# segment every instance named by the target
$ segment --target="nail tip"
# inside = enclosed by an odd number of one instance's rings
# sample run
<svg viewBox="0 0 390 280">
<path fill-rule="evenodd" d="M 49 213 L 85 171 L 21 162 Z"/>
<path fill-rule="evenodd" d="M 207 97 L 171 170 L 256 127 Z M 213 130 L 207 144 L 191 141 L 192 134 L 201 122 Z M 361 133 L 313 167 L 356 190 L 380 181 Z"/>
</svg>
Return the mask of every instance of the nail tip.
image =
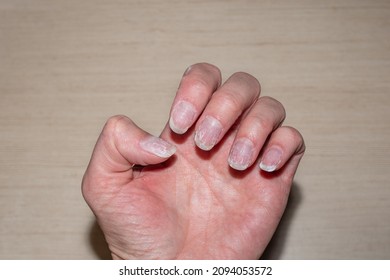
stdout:
<svg viewBox="0 0 390 280">
<path fill-rule="evenodd" d="M 247 169 L 248 166 L 244 165 L 237 164 L 233 162 L 229 162 L 231 161 L 228 162 L 230 167 L 234 169 L 239 171 L 243 171 Z"/>
<path fill-rule="evenodd" d="M 212 146 L 207 146 L 201 143 L 196 142 L 197 147 L 204 151 L 209 151 L 214 147 Z"/>
<path fill-rule="evenodd" d="M 174 133 L 179 134 L 183 134 L 189 129 L 184 129 L 180 128 L 177 126 L 175 124 L 172 118 L 170 118 L 169 123 L 170 128 Z"/>
<path fill-rule="evenodd" d="M 201 137 L 198 132 L 196 132 L 194 137 L 194 141 L 197 147 L 200 149 L 204 151 L 209 151 L 215 146 L 213 145 L 207 145 L 203 143 L 205 142 L 201 141 Z"/>
<path fill-rule="evenodd" d="M 173 145 L 173 148 L 168 149 L 162 152 L 154 152 L 155 155 L 162 158 L 168 158 L 175 154 L 176 153 L 176 149 Z"/>
<path fill-rule="evenodd" d="M 262 161 L 259 166 L 261 170 L 268 172 L 272 172 L 276 170 L 276 166 L 272 165 L 271 166 L 265 165 Z"/>
<path fill-rule="evenodd" d="M 165 156 L 162 157 L 167 158 L 168 158 L 175 154 L 177 150 L 175 146 L 171 146 L 173 147 L 169 149 L 165 155 Z"/>
<path fill-rule="evenodd" d="M 162 139 L 157 137 L 152 136 L 140 142 L 140 147 L 144 150 L 159 157 L 164 158 L 168 158 L 172 156 L 176 151 L 176 147 L 173 145 Z"/>
</svg>

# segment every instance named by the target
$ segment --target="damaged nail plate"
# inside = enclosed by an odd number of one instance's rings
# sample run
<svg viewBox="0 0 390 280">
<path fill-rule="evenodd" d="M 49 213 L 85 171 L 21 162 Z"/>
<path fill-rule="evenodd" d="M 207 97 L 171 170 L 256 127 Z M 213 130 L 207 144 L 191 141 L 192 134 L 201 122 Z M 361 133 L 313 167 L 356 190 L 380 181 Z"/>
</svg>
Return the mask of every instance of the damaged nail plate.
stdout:
<svg viewBox="0 0 390 280">
<path fill-rule="evenodd" d="M 195 121 L 196 115 L 196 109 L 192 103 L 185 101 L 179 101 L 173 108 L 169 122 L 170 127 L 174 132 L 178 134 L 182 134 L 186 132 L 193 123 Z"/>
<path fill-rule="evenodd" d="M 282 155 L 282 150 L 279 148 L 275 147 L 271 147 L 265 154 L 262 159 L 260 164 L 260 168 L 265 171 L 270 172 L 272 172 L 276 170 L 278 166 L 281 161 Z"/>
<path fill-rule="evenodd" d="M 208 151 L 212 149 L 215 146 L 219 139 L 221 134 L 222 134 L 222 126 L 220 122 L 216 119 L 214 117 L 208 116 L 202 121 L 202 122 L 198 128 L 195 135 L 195 142 L 198 147 L 203 150 Z"/>
<path fill-rule="evenodd" d="M 236 140 L 230 152 L 228 160 L 229 165 L 234 169 L 239 170 L 246 170 L 251 163 L 255 152 L 254 144 L 247 138 L 241 138 L 237 140 Z"/>
<path fill-rule="evenodd" d="M 142 149 L 157 156 L 164 158 L 167 158 L 173 155 L 176 151 L 176 147 L 160 138 L 152 136 L 149 136 L 140 142 L 140 145 Z"/>
</svg>

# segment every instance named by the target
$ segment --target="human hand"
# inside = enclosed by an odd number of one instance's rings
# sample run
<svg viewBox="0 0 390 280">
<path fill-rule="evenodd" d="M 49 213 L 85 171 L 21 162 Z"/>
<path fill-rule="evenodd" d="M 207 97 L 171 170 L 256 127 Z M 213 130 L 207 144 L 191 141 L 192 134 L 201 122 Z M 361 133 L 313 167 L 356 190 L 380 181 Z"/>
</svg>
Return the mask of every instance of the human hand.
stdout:
<svg viewBox="0 0 390 280">
<path fill-rule="evenodd" d="M 170 113 L 170 120 L 158 138 L 150 135 L 124 116 L 115 116 L 108 120 L 98 140 L 83 179 L 82 188 L 84 197 L 94 213 L 106 239 L 113 259 L 258 259 L 270 240 L 284 212 L 293 178 L 305 148 L 301 135 L 294 128 L 281 126 L 286 113 L 279 102 L 269 97 L 259 97 L 260 85 L 254 77 L 244 73 L 235 73 L 221 87 L 221 75 L 219 69 L 209 64 L 196 64 L 187 69 L 182 79 Z"/>
</svg>

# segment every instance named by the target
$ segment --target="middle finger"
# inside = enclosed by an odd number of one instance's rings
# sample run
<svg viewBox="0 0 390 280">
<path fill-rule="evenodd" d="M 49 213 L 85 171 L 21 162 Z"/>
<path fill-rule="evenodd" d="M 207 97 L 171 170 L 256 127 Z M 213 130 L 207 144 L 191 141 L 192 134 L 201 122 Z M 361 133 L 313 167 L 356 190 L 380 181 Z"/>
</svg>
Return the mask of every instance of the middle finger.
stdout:
<svg viewBox="0 0 390 280">
<path fill-rule="evenodd" d="M 241 114 L 253 104 L 257 99 L 260 93 L 260 85 L 256 78 L 246 73 L 239 72 L 232 75 L 213 95 L 197 123 L 196 127 L 195 142 L 198 147 L 203 150 L 211 150 L 222 138 L 235 122 Z"/>
</svg>

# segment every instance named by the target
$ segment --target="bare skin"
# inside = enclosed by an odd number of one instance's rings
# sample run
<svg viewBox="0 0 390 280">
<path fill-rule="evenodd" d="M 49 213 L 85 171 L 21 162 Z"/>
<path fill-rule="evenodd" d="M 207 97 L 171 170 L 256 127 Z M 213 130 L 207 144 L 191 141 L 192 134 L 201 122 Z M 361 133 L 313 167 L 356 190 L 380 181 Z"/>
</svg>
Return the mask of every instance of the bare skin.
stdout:
<svg viewBox="0 0 390 280">
<path fill-rule="evenodd" d="M 171 110 L 170 119 L 159 138 L 150 135 L 124 116 L 115 116 L 108 120 L 97 142 L 82 183 L 83 195 L 94 213 L 106 239 L 114 259 L 258 259 L 268 244 L 284 212 L 294 175 L 305 149 L 302 137 L 294 128 L 281 126 L 285 116 L 284 108 L 279 102 L 269 97 L 260 97 L 260 85 L 254 77 L 245 73 L 235 73 L 222 86 L 220 71 L 213 65 L 202 63 L 191 66 L 184 74 Z"/>
</svg>

